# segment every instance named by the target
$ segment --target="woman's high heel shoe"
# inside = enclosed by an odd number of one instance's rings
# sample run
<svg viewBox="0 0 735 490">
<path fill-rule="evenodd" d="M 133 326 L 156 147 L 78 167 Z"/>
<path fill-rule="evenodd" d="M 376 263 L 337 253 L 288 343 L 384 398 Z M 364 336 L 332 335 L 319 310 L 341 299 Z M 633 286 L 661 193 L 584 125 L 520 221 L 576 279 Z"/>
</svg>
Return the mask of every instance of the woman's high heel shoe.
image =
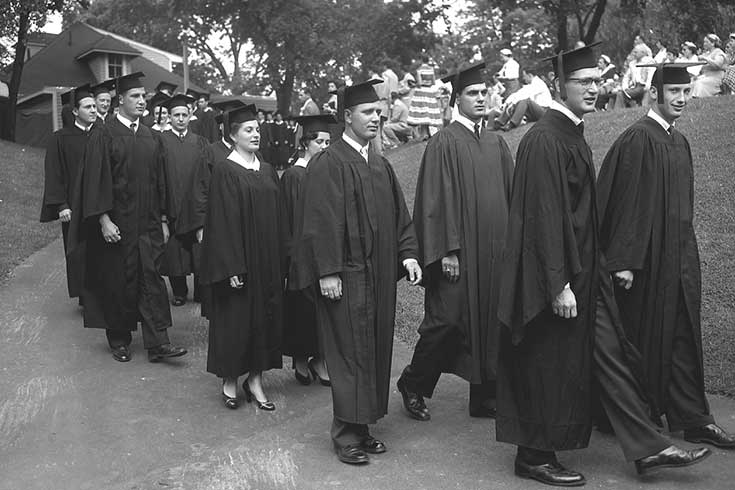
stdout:
<svg viewBox="0 0 735 490">
<path fill-rule="evenodd" d="M 231 397 L 224 393 L 224 380 L 223 383 L 223 394 L 222 392 L 223 402 L 225 407 L 231 409 L 236 409 L 239 407 L 239 403 L 236 397 Z"/>
<path fill-rule="evenodd" d="M 318 374 L 312 363 L 313 359 L 307 363 L 308 368 L 312 375 L 315 380 L 318 379 L 321 385 L 329 387 L 330 385 L 331 387 L 331 381 L 328 379 L 321 378 Z"/>
<path fill-rule="evenodd" d="M 254 397 L 249 387 L 247 380 L 245 380 L 243 384 L 243 388 L 246 397 L 246 401 L 250 404 L 254 398 L 258 408 L 265 411 L 274 411 L 276 408 L 273 402 L 267 400 L 263 402 Z"/>
<path fill-rule="evenodd" d="M 299 383 L 306 386 L 306 385 L 310 385 L 312 381 L 312 379 L 308 372 L 307 373 L 306 375 L 302 374 L 294 367 L 294 371 L 295 377 Z"/>
</svg>

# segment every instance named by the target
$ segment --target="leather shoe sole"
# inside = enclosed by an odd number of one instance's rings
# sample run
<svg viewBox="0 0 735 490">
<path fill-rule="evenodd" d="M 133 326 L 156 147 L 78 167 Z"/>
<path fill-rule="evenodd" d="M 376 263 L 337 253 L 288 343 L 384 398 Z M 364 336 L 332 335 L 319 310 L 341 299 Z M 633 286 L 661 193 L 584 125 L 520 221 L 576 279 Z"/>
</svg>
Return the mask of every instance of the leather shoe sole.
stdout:
<svg viewBox="0 0 735 490">
<path fill-rule="evenodd" d="M 166 349 L 161 350 L 151 349 L 148 352 L 148 360 L 152 363 L 156 363 L 168 358 L 180 357 L 187 354 L 187 350 L 183 348 L 179 347 L 171 347 Z"/>
<path fill-rule="evenodd" d="M 130 362 L 131 358 L 128 348 L 121 347 L 123 348 L 116 348 L 112 350 L 112 355 L 115 360 L 119 362 Z"/>
<path fill-rule="evenodd" d="M 554 486 L 571 487 L 582 486 L 586 484 L 586 480 L 583 475 L 575 471 L 566 469 L 557 462 L 538 465 L 530 465 L 516 460 L 515 465 L 515 472 L 516 476 L 537 481 L 545 484 Z"/>
<path fill-rule="evenodd" d="M 398 390 L 402 396 L 403 404 L 406 411 L 411 418 L 421 421 L 428 421 L 431 417 L 427 407 L 420 408 L 412 407 L 411 394 L 415 397 L 418 395 L 411 393 L 410 395 L 401 378 L 399 378 L 396 385 Z"/>
<path fill-rule="evenodd" d="M 369 463 L 369 457 L 364 450 L 357 446 L 347 446 L 343 447 L 334 447 L 339 460 L 344 463 L 354 465 L 360 465 Z"/>
<path fill-rule="evenodd" d="M 673 468 L 689 466 L 698 463 L 702 461 L 712 454 L 708 448 L 701 448 L 689 451 L 679 450 L 682 453 L 686 453 L 691 456 L 691 459 L 685 459 L 679 454 L 670 456 L 662 455 L 661 453 L 636 461 L 635 465 L 638 475 L 644 475 L 665 468 Z M 659 462 L 654 461 L 659 460 Z"/>
</svg>

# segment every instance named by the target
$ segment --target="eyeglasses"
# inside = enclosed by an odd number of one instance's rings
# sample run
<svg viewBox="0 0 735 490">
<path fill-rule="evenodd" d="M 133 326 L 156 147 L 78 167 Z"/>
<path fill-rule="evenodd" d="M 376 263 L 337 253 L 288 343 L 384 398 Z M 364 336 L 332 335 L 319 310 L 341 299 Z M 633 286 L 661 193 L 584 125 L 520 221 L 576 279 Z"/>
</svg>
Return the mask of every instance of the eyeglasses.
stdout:
<svg viewBox="0 0 735 490">
<path fill-rule="evenodd" d="M 573 81 L 579 83 L 579 85 L 586 89 L 589 89 L 593 83 L 598 87 L 602 85 L 603 81 L 601 78 L 597 77 L 598 78 L 567 78 L 567 81 Z"/>
</svg>

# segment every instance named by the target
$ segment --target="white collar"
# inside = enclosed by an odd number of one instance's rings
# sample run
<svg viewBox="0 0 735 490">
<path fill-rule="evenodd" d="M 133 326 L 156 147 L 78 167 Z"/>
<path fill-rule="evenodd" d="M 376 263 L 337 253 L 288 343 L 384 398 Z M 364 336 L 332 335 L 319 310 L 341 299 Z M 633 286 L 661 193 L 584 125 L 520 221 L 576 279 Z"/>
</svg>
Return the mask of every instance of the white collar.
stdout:
<svg viewBox="0 0 735 490">
<path fill-rule="evenodd" d="M 553 100 L 548 108 L 560 112 L 569 118 L 574 125 L 577 126 L 583 122 L 583 119 L 577 116 L 568 108 L 564 105 L 555 100 Z"/>
<path fill-rule="evenodd" d="M 294 161 L 294 166 L 297 166 L 306 168 L 309 162 L 309 161 L 302 157 L 299 157 L 295 163 Z"/>
<path fill-rule="evenodd" d="M 91 125 L 88 127 L 86 127 L 82 126 L 75 118 L 74 124 L 77 128 L 85 132 L 89 131 L 91 129 Z"/>
<path fill-rule="evenodd" d="M 186 136 L 188 133 L 188 129 L 186 129 L 181 133 L 177 132 L 173 127 L 170 127 L 171 132 L 173 132 L 179 139 L 186 137 Z"/>
<path fill-rule="evenodd" d="M 649 109 L 647 116 L 655 121 L 668 133 L 670 132 L 670 128 L 674 125 L 670 124 L 652 109 Z"/>
<path fill-rule="evenodd" d="M 126 127 L 130 130 L 131 124 L 135 123 L 136 125 L 136 132 L 138 128 L 139 129 L 140 129 L 139 118 L 134 121 L 132 121 L 126 118 L 119 113 L 116 116 L 119 122 L 120 122 Z"/>
<path fill-rule="evenodd" d="M 462 114 L 458 110 L 456 115 L 455 120 L 464 126 L 468 129 L 474 134 L 476 124 L 480 122 L 480 126 L 482 129 L 482 121 L 481 119 L 476 122 L 474 122 Z"/>
<path fill-rule="evenodd" d="M 220 140 L 224 145 L 226 148 L 230 149 L 232 148 L 232 144 L 227 141 L 224 138 Z"/>
<path fill-rule="evenodd" d="M 364 146 L 361 145 L 356 141 L 345 133 L 343 131 L 342 139 L 351 147 L 356 151 L 367 161 L 369 143 Z"/>
<path fill-rule="evenodd" d="M 255 163 L 251 162 L 247 162 L 236 150 L 233 150 L 227 158 L 229 160 L 241 166 L 246 169 L 250 170 L 259 171 L 260 169 L 260 161 L 255 154 Z"/>
</svg>

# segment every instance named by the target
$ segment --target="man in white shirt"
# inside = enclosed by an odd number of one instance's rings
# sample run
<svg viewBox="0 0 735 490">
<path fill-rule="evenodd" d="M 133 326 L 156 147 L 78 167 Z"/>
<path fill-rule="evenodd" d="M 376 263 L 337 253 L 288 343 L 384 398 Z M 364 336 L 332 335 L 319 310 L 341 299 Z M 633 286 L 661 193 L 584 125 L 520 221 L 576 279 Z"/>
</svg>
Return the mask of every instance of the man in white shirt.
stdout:
<svg viewBox="0 0 735 490">
<path fill-rule="evenodd" d="M 519 77 L 520 79 L 520 64 L 513 58 L 513 54 L 511 50 L 507 48 L 503 48 L 500 52 L 500 57 L 503 62 L 503 66 L 497 75 L 498 79 L 503 83 L 506 89 L 503 97 L 507 97 L 511 94 L 519 90 L 520 86 Z"/>
<path fill-rule="evenodd" d="M 407 123 L 409 108 L 403 101 L 400 93 L 392 92 L 391 97 L 393 102 L 391 108 L 389 121 L 383 125 L 384 145 L 385 149 L 395 148 L 401 144 L 400 137 L 408 138 L 412 132 L 412 128 Z"/>
<path fill-rule="evenodd" d="M 649 68 L 639 67 L 637 65 L 653 63 L 653 58 L 647 54 L 651 50 L 644 44 L 639 44 L 634 47 L 632 54 L 634 59 L 630 62 L 628 70 L 623 79 L 621 90 L 617 93 L 614 108 L 619 109 L 640 105 L 647 106 L 648 100 L 644 96 L 650 84 L 653 69 Z"/>
<path fill-rule="evenodd" d="M 537 121 L 544 115 L 552 100 L 552 96 L 548 87 L 542 79 L 525 68 L 523 71 L 523 79 L 524 85 L 516 92 L 510 95 L 506 101 L 503 111 L 494 121 L 494 127 L 507 131 L 516 127 L 520 126 L 524 118 L 529 122 Z"/>
</svg>

